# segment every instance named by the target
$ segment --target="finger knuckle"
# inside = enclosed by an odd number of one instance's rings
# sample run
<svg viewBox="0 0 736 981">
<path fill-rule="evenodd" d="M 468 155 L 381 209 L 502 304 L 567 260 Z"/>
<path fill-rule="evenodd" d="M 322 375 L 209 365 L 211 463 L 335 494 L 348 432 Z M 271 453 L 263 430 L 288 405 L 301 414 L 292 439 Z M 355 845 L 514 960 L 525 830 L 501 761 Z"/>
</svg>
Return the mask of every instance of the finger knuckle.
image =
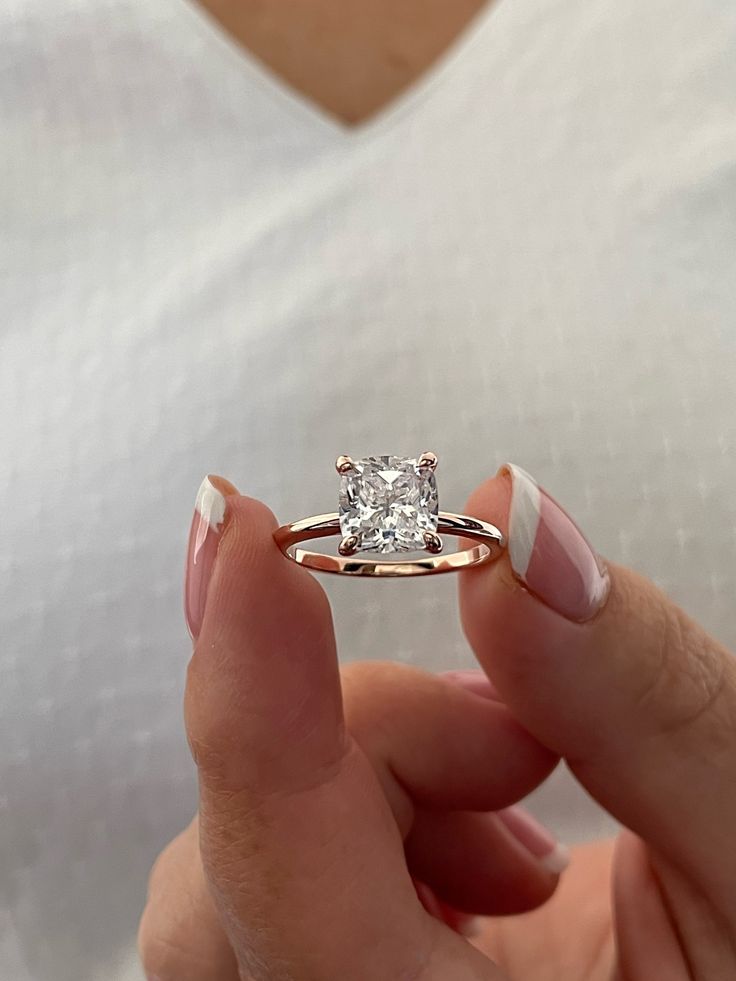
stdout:
<svg viewBox="0 0 736 981">
<path fill-rule="evenodd" d="M 184 976 L 189 977 L 196 952 L 191 930 L 187 925 L 187 917 L 196 903 L 192 881 L 193 873 L 199 864 L 198 823 L 196 817 L 188 827 L 172 840 L 158 855 L 149 873 L 147 901 L 139 923 L 137 939 L 139 956 L 148 975 L 160 981 L 180 981 Z"/>
<path fill-rule="evenodd" d="M 161 981 L 181 981 L 187 961 L 187 953 L 182 943 L 182 939 L 176 936 L 173 926 L 164 917 L 156 902 L 149 901 L 142 915 L 138 930 L 137 941 L 138 955 L 146 976 Z"/>
<path fill-rule="evenodd" d="M 223 706 L 212 706 L 210 697 L 207 693 L 208 671 L 202 671 L 202 659 L 195 654 L 188 666 L 185 699 L 186 734 L 191 754 L 198 769 L 205 774 L 210 774 L 215 778 L 225 773 L 232 755 L 233 731 L 233 720 L 238 714 L 230 709 L 226 711 Z"/>
<path fill-rule="evenodd" d="M 720 712 L 721 697 L 728 686 L 730 674 L 726 660 L 726 654 L 712 638 L 682 610 L 668 601 L 653 603 L 652 615 L 656 626 L 657 637 L 647 682 L 638 699 L 638 706 L 643 712 L 654 711 L 659 722 L 658 730 L 669 736 L 689 733 L 715 714 Z M 720 726 L 710 727 L 716 733 Z"/>
<path fill-rule="evenodd" d="M 230 755 L 227 750 L 226 741 L 219 732 L 212 732 L 208 726 L 205 730 L 198 728 L 188 731 L 188 741 L 191 754 L 198 771 L 209 780 L 215 783 L 225 783 L 231 766 Z"/>
<path fill-rule="evenodd" d="M 170 881 L 178 877 L 183 869 L 188 869 L 198 856 L 198 820 L 196 816 L 191 823 L 165 846 L 154 861 L 148 879 L 148 894 L 149 898 L 163 892 Z"/>
<path fill-rule="evenodd" d="M 149 900 L 157 893 L 168 878 L 171 861 L 173 841 L 161 851 L 155 860 L 151 868 L 148 878 L 148 894 Z"/>
</svg>

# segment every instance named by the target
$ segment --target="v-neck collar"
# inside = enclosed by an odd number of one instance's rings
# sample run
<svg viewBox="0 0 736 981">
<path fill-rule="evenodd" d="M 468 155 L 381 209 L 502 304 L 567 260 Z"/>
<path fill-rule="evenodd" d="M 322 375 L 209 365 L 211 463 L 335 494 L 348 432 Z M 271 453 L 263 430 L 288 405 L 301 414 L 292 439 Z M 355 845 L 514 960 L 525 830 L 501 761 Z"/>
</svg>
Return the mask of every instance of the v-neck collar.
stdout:
<svg viewBox="0 0 736 981">
<path fill-rule="evenodd" d="M 170 0 L 174 14 L 178 12 L 188 19 L 205 43 L 225 57 L 240 71 L 247 74 L 271 99 L 302 124 L 311 126 L 331 141 L 348 145 L 364 143 L 408 117 L 414 108 L 427 101 L 439 86 L 450 79 L 451 75 L 483 37 L 493 15 L 504 0 L 486 0 L 485 4 L 433 62 L 408 85 L 383 106 L 362 121 L 355 124 L 346 123 L 294 87 L 235 38 L 195 0 Z"/>
</svg>

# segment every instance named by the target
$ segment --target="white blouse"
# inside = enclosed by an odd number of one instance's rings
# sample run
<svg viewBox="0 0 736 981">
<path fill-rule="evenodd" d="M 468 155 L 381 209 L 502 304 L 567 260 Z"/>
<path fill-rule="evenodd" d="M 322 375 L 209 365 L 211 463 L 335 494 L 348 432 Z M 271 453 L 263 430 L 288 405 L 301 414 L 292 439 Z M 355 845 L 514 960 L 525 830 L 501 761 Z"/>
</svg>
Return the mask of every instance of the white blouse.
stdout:
<svg viewBox="0 0 736 981">
<path fill-rule="evenodd" d="M 736 398 L 736 5 L 700 0 L 673 8 L 669 0 L 496 0 L 411 89 L 358 129 L 347 129 L 288 89 L 184 0 L 6 0 L 0 8 L 0 257 L 3 321 L 0 337 L 0 423 L 4 450 L 1 590 L 0 882 L 10 898 L 0 949 L 0 976 L 19 981 L 113 981 L 124 976 L 149 865 L 160 846 L 189 819 L 196 799 L 179 704 L 190 646 L 182 615 L 182 566 L 194 495 L 205 472 L 222 473 L 286 520 L 336 509 L 336 454 L 437 452 L 441 508 L 460 511 L 471 488 L 509 459 L 529 470 L 572 512 L 601 553 L 649 574 L 726 643 L 736 644 Z M 454 576 L 399 582 L 322 580 L 333 602 L 343 658 L 390 657 L 437 668 L 472 664 L 456 615 Z M 560 773 L 532 801 L 531 807 L 568 841 L 597 833 L 607 822 Z"/>
</svg>

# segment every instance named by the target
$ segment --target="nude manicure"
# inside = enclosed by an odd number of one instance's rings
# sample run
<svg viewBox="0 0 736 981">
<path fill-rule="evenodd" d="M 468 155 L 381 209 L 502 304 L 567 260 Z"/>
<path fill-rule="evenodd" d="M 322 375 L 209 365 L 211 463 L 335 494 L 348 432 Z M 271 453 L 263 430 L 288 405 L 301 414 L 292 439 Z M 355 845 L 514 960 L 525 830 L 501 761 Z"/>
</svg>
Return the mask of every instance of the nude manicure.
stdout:
<svg viewBox="0 0 736 981">
<path fill-rule="evenodd" d="M 507 463 L 498 471 L 511 477 L 512 493 L 509 523 L 509 557 L 514 574 L 542 601 L 569 620 L 582 623 L 594 616 L 606 602 L 610 588 L 610 580 L 605 565 L 572 519 L 552 497 L 525 471 L 516 465 Z"/>
<path fill-rule="evenodd" d="M 527 811 L 519 806 L 513 806 L 497 812 L 497 816 L 514 837 L 530 852 L 547 871 L 555 875 L 561 874 L 568 866 L 570 859 L 569 851 L 551 833 Z"/>
<path fill-rule="evenodd" d="M 219 543 L 225 526 L 226 506 L 226 495 L 237 494 L 237 489 L 228 481 L 216 475 L 206 475 L 197 494 L 194 514 L 190 530 L 187 553 L 184 593 L 184 608 L 186 624 L 192 640 L 196 640 L 201 629 L 209 584 L 213 569 Z"/>
</svg>

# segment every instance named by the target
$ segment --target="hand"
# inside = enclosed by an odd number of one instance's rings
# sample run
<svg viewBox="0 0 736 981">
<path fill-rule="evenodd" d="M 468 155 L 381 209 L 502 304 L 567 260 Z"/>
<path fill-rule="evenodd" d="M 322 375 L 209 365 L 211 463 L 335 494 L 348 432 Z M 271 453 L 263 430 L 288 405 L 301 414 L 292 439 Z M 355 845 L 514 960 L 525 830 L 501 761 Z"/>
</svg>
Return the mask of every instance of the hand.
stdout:
<svg viewBox="0 0 736 981">
<path fill-rule="evenodd" d="M 188 589 L 190 621 L 198 638 L 188 677 L 186 710 L 189 739 L 200 774 L 200 819 L 159 857 L 139 939 L 146 970 L 161 981 L 236 981 L 404 979 L 551 981 L 653 981 L 722 981 L 736 974 L 736 679 L 732 657 L 649 583 L 617 565 L 604 570 L 569 518 L 520 471 L 499 474 L 476 492 L 467 510 L 505 529 L 511 506 L 510 549 L 498 562 L 462 575 L 461 606 L 465 630 L 487 675 L 438 677 L 389 663 L 350 665 L 339 675 L 328 603 L 316 579 L 284 558 L 270 539 L 276 521 L 264 507 L 218 482 L 228 501 L 224 525 L 197 536 L 205 577 Z M 627 826 L 612 857 L 608 845 L 577 850 L 559 888 L 549 860 L 559 852 L 505 809 L 544 779 L 560 754 L 592 795 Z M 447 924 L 456 909 L 483 915 L 484 932 L 471 942 Z M 613 899 L 607 881 L 613 864 Z"/>
</svg>

